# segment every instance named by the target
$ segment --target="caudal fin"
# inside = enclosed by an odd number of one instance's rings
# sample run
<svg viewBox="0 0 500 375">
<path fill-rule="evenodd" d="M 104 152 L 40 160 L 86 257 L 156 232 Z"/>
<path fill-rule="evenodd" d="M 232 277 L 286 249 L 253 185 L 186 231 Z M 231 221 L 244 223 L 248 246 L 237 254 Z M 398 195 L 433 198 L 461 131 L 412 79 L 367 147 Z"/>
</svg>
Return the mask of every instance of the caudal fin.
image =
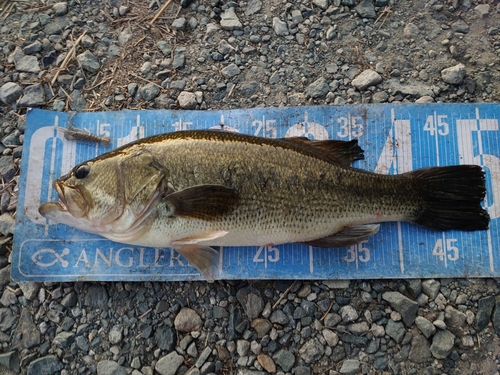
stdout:
<svg viewBox="0 0 500 375">
<path fill-rule="evenodd" d="M 484 172 L 480 166 L 474 165 L 462 165 L 458 166 L 435 167 L 420 169 L 409 173 L 414 179 L 423 195 L 424 201 L 420 211 L 416 214 L 412 222 L 418 225 L 437 230 L 450 230 L 454 229 L 467 231 L 482 230 L 488 229 L 490 219 L 488 213 L 481 207 L 480 202 L 484 199 L 486 192 Z"/>
</svg>

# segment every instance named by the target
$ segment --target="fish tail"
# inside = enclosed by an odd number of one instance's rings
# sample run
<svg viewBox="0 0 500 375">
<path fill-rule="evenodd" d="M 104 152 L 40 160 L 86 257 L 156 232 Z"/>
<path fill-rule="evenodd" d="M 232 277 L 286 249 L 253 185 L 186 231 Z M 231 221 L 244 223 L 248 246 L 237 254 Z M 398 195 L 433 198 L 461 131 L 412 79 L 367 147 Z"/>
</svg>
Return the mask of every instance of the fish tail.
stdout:
<svg viewBox="0 0 500 375">
<path fill-rule="evenodd" d="M 461 165 L 459 166 L 435 167 L 420 169 L 408 173 L 413 179 L 423 199 L 421 207 L 411 221 L 412 223 L 435 230 L 462 230 L 466 231 L 485 230 L 489 228 L 489 215 L 480 203 L 484 198 L 486 193 L 485 176 L 481 167 L 476 165 Z"/>
</svg>

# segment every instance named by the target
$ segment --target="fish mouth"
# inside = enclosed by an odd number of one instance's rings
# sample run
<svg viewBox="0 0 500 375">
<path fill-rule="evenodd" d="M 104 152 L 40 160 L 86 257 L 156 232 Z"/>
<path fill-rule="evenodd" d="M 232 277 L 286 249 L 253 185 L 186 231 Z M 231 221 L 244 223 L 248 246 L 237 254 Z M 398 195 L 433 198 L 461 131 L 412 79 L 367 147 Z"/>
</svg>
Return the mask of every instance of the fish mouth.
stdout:
<svg viewBox="0 0 500 375">
<path fill-rule="evenodd" d="M 89 207 L 83 193 L 79 187 L 65 185 L 67 184 L 59 180 L 54 181 L 53 186 L 57 193 L 59 198 L 59 202 L 51 202 L 41 206 L 40 209 L 40 213 L 45 216 L 42 211 L 42 207 L 45 212 L 49 210 L 56 210 L 70 213 L 75 218 L 81 218 L 87 215 Z"/>
</svg>

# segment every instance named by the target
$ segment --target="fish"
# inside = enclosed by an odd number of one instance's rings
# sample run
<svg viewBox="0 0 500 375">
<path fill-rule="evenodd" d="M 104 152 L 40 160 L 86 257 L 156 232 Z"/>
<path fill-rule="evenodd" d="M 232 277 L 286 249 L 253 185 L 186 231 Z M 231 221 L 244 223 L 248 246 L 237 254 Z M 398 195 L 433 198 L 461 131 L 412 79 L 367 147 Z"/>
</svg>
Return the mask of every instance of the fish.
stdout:
<svg viewBox="0 0 500 375">
<path fill-rule="evenodd" d="M 219 259 L 215 246 L 262 246 L 295 243 L 332 248 L 353 245 L 375 235 L 383 222 L 402 221 L 437 231 L 455 230 L 472 231 L 489 229 L 489 215 L 481 205 L 486 193 L 485 174 L 480 165 L 461 165 L 424 168 L 396 175 L 383 175 L 351 167 L 353 162 L 364 158 L 364 154 L 356 139 L 350 141 L 328 140 L 313 140 L 303 137 L 273 139 L 217 130 L 187 130 L 151 136 L 133 142 L 77 165 L 67 174 L 55 180 L 53 186 L 59 197 L 59 201 L 42 203 L 38 213 L 55 223 L 63 223 L 83 231 L 97 234 L 117 242 L 133 245 L 174 249 L 186 258 L 207 279 L 212 279 Z"/>
</svg>

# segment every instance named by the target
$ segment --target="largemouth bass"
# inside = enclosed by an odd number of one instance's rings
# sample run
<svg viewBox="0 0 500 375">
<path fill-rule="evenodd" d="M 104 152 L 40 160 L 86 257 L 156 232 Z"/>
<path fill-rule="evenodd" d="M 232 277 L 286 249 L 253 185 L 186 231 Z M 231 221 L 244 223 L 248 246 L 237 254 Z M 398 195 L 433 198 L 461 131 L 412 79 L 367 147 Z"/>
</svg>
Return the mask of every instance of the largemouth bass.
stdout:
<svg viewBox="0 0 500 375">
<path fill-rule="evenodd" d="M 173 248 L 181 254 L 208 279 L 218 259 L 218 253 L 209 246 L 257 246 L 295 242 L 324 247 L 339 247 L 358 243 L 377 233 L 381 221 L 404 221 L 435 230 L 486 230 L 489 224 L 489 214 L 479 205 L 486 193 L 484 173 L 480 166 L 470 165 L 425 168 L 394 176 L 377 174 L 350 167 L 351 162 L 363 158 L 363 152 L 356 141 L 311 141 L 305 138 L 268 139 L 227 132 L 206 130 L 168 133 L 139 140 L 75 166 L 72 171 L 53 182 L 60 201 L 41 204 L 39 211 L 47 219 L 106 237 L 111 240 L 132 245 Z"/>
</svg>

